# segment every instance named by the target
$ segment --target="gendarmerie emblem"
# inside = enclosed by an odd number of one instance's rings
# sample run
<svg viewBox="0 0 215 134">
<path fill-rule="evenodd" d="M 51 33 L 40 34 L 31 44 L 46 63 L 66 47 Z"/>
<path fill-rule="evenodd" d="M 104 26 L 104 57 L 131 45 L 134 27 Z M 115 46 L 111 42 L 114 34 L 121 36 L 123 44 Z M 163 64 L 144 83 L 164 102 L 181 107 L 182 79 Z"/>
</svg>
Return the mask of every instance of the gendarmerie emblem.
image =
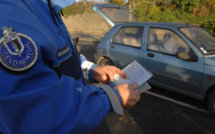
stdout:
<svg viewBox="0 0 215 134">
<path fill-rule="evenodd" d="M 0 40 L 0 62 L 1 62 L 3 66 L 12 71 L 24 71 L 32 67 L 35 63 L 38 57 L 38 52 L 37 47 L 34 41 L 28 36 L 24 34 L 13 31 L 11 27 L 3 27 L 2 30 L 2 37 Z"/>
</svg>

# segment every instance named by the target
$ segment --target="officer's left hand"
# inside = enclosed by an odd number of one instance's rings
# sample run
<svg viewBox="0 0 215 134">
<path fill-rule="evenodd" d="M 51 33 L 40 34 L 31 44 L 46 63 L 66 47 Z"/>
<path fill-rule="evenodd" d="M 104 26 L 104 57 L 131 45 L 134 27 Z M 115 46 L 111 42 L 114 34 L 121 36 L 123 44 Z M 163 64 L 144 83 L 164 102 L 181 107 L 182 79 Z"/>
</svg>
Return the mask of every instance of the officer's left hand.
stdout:
<svg viewBox="0 0 215 134">
<path fill-rule="evenodd" d="M 127 77 L 127 76 L 123 71 L 118 68 L 114 66 L 99 66 L 95 68 L 94 71 L 94 78 L 96 81 L 108 84 L 111 82 L 109 81 L 114 79 L 114 75 L 117 74 L 118 74 L 122 77 L 126 79 Z"/>
</svg>

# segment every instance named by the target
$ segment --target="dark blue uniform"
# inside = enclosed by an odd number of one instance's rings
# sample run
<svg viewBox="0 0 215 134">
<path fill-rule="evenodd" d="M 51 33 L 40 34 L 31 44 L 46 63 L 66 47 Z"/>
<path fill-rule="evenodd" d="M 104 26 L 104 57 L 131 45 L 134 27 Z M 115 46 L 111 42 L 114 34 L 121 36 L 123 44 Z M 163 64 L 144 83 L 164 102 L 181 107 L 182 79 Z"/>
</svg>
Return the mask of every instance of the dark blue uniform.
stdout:
<svg viewBox="0 0 215 134">
<path fill-rule="evenodd" d="M 93 86 L 84 86 L 83 74 L 80 67 L 80 62 L 69 35 L 58 13 L 65 6 L 71 5 L 74 1 L 70 0 L 55 0 L 48 4 L 48 0 L 0 0 L 0 26 L 1 30 L 0 37 L 0 85 L 0 132 L 7 134 L 55 134 L 82 133 L 98 125 L 105 115 L 112 110 L 111 101 L 105 91 L 101 88 Z M 117 91 L 110 89 L 113 91 L 118 95 Z"/>
</svg>

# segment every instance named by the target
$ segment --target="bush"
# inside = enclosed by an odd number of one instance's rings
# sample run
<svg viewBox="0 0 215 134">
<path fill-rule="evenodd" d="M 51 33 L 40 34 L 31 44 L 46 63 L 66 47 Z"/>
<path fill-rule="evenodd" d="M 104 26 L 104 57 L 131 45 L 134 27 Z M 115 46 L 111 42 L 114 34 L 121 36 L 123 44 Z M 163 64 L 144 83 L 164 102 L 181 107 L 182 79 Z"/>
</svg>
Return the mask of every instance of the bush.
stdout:
<svg viewBox="0 0 215 134">
<path fill-rule="evenodd" d="M 197 12 L 198 14 L 192 12 L 192 13 L 181 10 L 183 9 L 176 8 L 175 9 L 173 5 L 169 5 L 169 7 L 164 8 L 164 6 L 153 8 L 152 9 L 150 5 L 142 4 L 136 7 L 134 11 L 139 21 L 144 22 L 174 22 L 191 24 L 195 26 L 200 26 L 204 28 L 210 32 L 211 34 L 215 36 L 215 14 L 213 13 L 209 13 L 202 15 Z M 202 7 L 200 8 L 205 8 L 203 7 Z"/>
<path fill-rule="evenodd" d="M 173 5 L 174 4 L 176 4 L 177 7 L 181 9 L 181 11 L 188 12 L 188 13 L 192 13 L 194 7 L 196 7 L 200 0 L 172 0 Z"/>
<path fill-rule="evenodd" d="M 91 8 L 94 3 L 92 2 L 79 2 L 75 3 L 71 6 L 69 6 L 63 9 L 63 14 L 64 12 L 65 17 L 67 17 L 71 15 L 75 15 L 80 14 L 80 15 L 86 12 L 89 12 L 87 13 L 91 12 Z"/>
<path fill-rule="evenodd" d="M 151 19 L 159 22 L 174 22 L 176 19 L 175 13 L 168 9 L 164 9 L 163 11 L 159 11 L 158 13 L 151 16 Z"/>
<path fill-rule="evenodd" d="M 212 15 L 207 16 L 207 20 L 206 18 L 207 21 L 201 23 L 200 26 L 204 28 L 208 31 L 215 37 L 215 15 L 214 14 Z"/>
</svg>

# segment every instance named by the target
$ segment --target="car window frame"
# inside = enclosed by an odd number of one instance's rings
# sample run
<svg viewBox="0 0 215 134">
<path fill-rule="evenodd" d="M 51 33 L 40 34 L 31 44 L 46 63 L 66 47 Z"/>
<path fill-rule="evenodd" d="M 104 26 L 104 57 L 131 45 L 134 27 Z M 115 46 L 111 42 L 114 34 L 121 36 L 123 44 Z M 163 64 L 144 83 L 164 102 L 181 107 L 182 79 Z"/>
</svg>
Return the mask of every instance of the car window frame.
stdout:
<svg viewBox="0 0 215 134">
<path fill-rule="evenodd" d="M 150 26 L 148 27 L 147 36 L 146 47 L 147 51 L 151 51 L 163 54 L 176 57 L 177 59 L 176 55 L 163 52 L 159 51 L 157 51 L 149 49 L 148 48 L 149 33 L 150 29 L 153 28 L 161 29 L 168 30 L 174 33 L 188 46 L 190 50 L 190 53 L 194 54 L 194 56 L 198 57 L 196 53 L 195 54 L 195 50 L 194 52 L 193 50 L 183 38 L 174 30 L 170 28 L 162 27 Z M 178 27 L 177 30 L 179 31 Z"/>
<path fill-rule="evenodd" d="M 202 49 L 201 51 L 200 49 L 196 44 L 196 43 L 192 41 L 189 37 L 180 30 L 181 28 L 192 27 L 199 27 L 197 26 L 182 26 L 178 28 L 177 28 L 179 32 L 185 36 L 196 48 L 200 51 L 200 53 L 206 56 L 208 56 L 215 55 L 215 53 L 213 54 L 207 54 L 203 53 Z M 204 31 L 208 32 L 210 34 L 212 33 L 210 33 L 206 30 Z M 202 28 L 201 26 L 200 28 Z M 204 30 L 204 29 L 203 28 L 203 30 Z"/>
<path fill-rule="evenodd" d="M 143 37 L 145 26 L 124 26 L 120 27 L 117 31 L 117 33 L 116 31 L 113 37 L 112 36 L 111 43 L 114 44 L 115 44 L 123 46 L 135 48 L 142 49 L 143 45 L 142 43 L 143 41 Z M 122 37 L 122 33 L 120 39 L 120 43 L 114 42 L 113 40 L 122 29 L 123 29 L 123 32 L 125 28 L 141 28 L 142 32 L 141 31 L 141 36 L 140 47 L 138 47 L 130 45 L 123 44 L 121 43 L 122 41 L 121 42 Z"/>
</svg>

